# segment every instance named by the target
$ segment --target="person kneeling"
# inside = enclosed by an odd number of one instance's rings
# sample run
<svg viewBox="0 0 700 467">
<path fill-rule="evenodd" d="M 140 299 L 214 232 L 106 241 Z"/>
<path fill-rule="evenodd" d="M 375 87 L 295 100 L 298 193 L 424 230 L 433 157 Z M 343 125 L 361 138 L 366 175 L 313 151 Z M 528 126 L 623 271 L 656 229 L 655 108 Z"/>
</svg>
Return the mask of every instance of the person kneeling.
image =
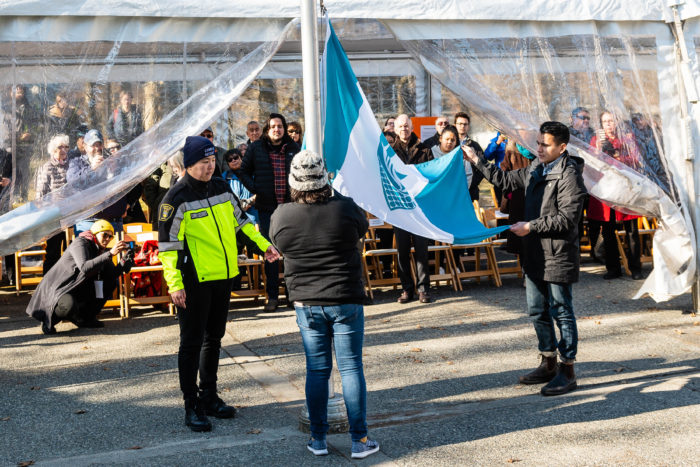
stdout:
<svg viewBox="0 0 700 467">
<path fill-rule="evenodd" d="M 94 223 L 89 231 L 82 232 L 69 246 L 59 260 L 43 278 L 32 297 L 26 311 L 28 315 L 42 322 L 41 328 L 44 334 L 56 334 L 55 325 L 64 320 L 69 321 L 80 327 L 97 328 L 105 325 L 96 318 L 116 286 L 119 275 L 129 271 L 133 264 L 133 251 L 129 250 L 115 267 L 112 257 L 129 248 L 125 242 L 119 241 L 109 250 L 107 246 L 114 236 L 114 230 L 111 224 L 104 220 L 99 220 Z"/>
</svg>

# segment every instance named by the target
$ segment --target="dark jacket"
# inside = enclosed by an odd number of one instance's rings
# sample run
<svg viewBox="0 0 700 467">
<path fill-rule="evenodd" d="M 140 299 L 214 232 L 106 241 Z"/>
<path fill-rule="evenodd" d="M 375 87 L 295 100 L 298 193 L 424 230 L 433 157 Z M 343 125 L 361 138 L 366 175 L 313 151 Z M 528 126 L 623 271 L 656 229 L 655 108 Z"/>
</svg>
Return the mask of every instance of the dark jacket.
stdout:
<svg viewBox="0 0 700 467">
<path fill-rule="evenodd" d="M 115 266 L 108 250 L 101 251 L 93 239 L 92 232 L 82 232 L 68 247 L 57 263 L 52 267 L 39 284 L 30 301 L 26 311 L 28 315 L 50 326 L 55 307 L 59 298 L 63 295 L 80 289 L 81 302 L 95 301 L 95 288 L 93 284 L 94 280 L 102 280 L 108 283 L 116 284 L 115 279 L 125 271 L 125 267 L 121 263 Z M 109 297 L 112 291 L 105 288 L 104 293 L 105 297 Z"/>
<path fill-rule="evenodd" d="M 472 179 L 470 184 L 469 189 L 470 196 L 472 200 L 479 200 L 479 186 L 484 177 L 480 171 L 476 169 L 476 167 L 472 162 Z M 469 137 L 468 137 L 459 144 L 464 145 L 471 147 L 480 158 L 484 156 L 484 152 L 479 143 L 473 140 Z"/>
<path fill-rule="evenodd" d="M 531 233 L 523 238 L 523 250 L 521 260 L 526 274 L 533 279 L 559 283 L 572 283 L 578 281 L 579 269 L 579 243 L 578 226 L 587 192 L 583 182 L 582 172 L 584 163 L 582 159 L 565 152 L 557 161 L 551 172 L 543 176 L 543 165 L 536 161 L 527 168 L 504 172 L 480 158 L 476 166 L 493 184 L 505 190 L 513 191 L 519 188 L 525 188 L 525 206 L 524 221 L 530 222 Z"/>
<path fill-rule="evenodd" d="M 364 214 L 351 198 L 343 196 L 336 192 L 326 203 L 318 204 L 284 203 L 274 212 L 271 219 L 270 236 L 273 243 L 284 256 L 284 273 L 290 301 L 298 301 L 307 304 L 327 305 L 347 303 L 359 304 L 363 302 L 365 295 L 362 283 L 362 267 L 358 240 L 364 236 L 368 228 L 368 222 Z"/>
<path fill-rule="evenodd" d="M 436 132 L 435 134 L 428 138 L 427 138 L 422 142 L 423 146 L 428 147 L 426 148 L 431 148 L 436 145 L 440 145 L 440 134 Z"/>
<path fill-rule="evenodd" d="M 424 145 L 413 132 L 406 144 L 397 137 L 392 147 L 399 158 L 406 164 L 419 164 L 433 159 L 433 156 L 430 147 Z"/>
<path fill-rule="evenodd" d="M 256 195 L 255 207 L 260 211 L 271 213 L 275 210 L 278 204 L 275 194 L 274 183 L 274 174 L 269 154 L 273 148 L 268 138 L 262 138 L 250 144 L 243 159 L 241 167 L 236 174 L 245 187 L 252 193 Z M 286 163 L 286 174 L 289 175 L 291 162 L 295 154 L 299 152 L 300 148 L 289 136 L 285 135 L 282 142 Z M 291 201 L 288 184 L 287 183 L 285 202 Z"/>
<path fill-rule="evenodd" d="M 116 139 L 120 144 L 125 145 L 138 136 L 143 133 L 144 129 L 141 113 L 137 109 L 135 105 L 131 105 L 130 112 L 124 112 L 121 107 L 114 109 L 107 122 L 107 134 L 109 138 Z"/>
</svg>

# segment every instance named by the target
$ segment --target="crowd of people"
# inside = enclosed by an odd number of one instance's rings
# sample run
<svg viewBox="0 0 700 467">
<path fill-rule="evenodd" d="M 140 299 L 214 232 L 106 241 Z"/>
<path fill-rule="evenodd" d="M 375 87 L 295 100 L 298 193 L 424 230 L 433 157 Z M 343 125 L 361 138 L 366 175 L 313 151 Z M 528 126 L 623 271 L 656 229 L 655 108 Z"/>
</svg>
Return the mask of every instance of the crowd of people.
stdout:
<svg viewBox="0 0 700 467">
<path fill-rule="evenodd" d="M 55 334 L 57 322 L 69 321 L 80 327 L 101 327 L 97 315 L 116 286 L 116 278 L 133 267 L 134 253 L 118 236 L 126 222 L 150 222 L 158 235 L 159 259 L 180 326 L 179 377 L 185 408 L 185 424 L 196 432 L 212 430 L 211 418 L 232 418 L 237 411 L 219 397 L 217 386 L 218 360 L 232 289 L 240 286 L 239 255 L 264 255 L 267 299 L 263 311 L 274 312 L 280 305 L 279 260 L 283 254 L 287 304 L 295 309 L 307 360 L 306 390 L 312 435 L 307 448 L 316 455 L 328 454 L 326 404 L 333 341 L 343 383 L 352 440 L 352 458 L 362 458 L 379 450 L 379 444 L 368 437 L 366 419 L 366 390 L 362 366 L 363 306 L 366 301 L 358 241 L 365 236 L 369 226 L 366 215 L 352 200 L 333 191 L 321 155 L 302 149 L 303 131 L 299 122 L 287 122 L 283 115 L 272 112 L 264 122 L 250 121 L 246 127 L 247 141 L 229 149 L 216 146 L 212 127 L 186 139 L 183 148 L 125 196 L 93 216 L 75 223 L 75 240 L 67 246 L 63 232 L 47 239 L 44 277 L 32 297 L 26 313 L 40 321 L 43 334 Z M 585 207 L 593 252 L 600 231 L 605 249 L 606 280 L 621 276 L 615 233 L 619 221 L 625 228 L 633 279 L 642 278 L 636 216 L 620 213 L 586 193 L 582 178 L 583 160 L 567 153 L 570 136 L 586 142 L 595 150 L 639 171 L 645 164 L 639 150 L 650 151 L 656 139 L 645 134 L 647 123 L 636 120 L 637 133 L 606 110 L 600 114 L 600 130 L 591 129 L 589 111 L 581 106 L 572 112 L 570 127 L 556 121 L 541 124 L 536 154 L 500 131 L 484 149 L 470 137 L 470 116 L 464 112 L 436 118 L 434 135 L 421 141 L 413 130 L 412 120 L 406 113 L 386 120 L 383 134 L 404 164 L 420 164 L 460 150 L 466 183 L 472 199 L 479 200 L 479 186 L 484 178 L 496 187 L 500 209 L 510 216 L 507 250 L 520 256 L 525 278 L 527 308 L 537 334 L 540 366 L 519 378 L 522 384 L 544 384 L 540 392 L 546 396 L 568 393 L 578 387 L 574 370 L 578 339 L 571 287 L 579 278 L 580 222 Z M 129 90 L 123 90 L 106 126 L 106 139 L 98 128 L 87 128 L 60 92 L 50 111 L 54 132 L 46 146 L 47 160 L 38 168 L 34 185 L 36 197 L 42 197 L 73 180 L 83 180 L 144 130 L 142 118 Z M 391 237 L 380 238 L 380 242 L 396 242 L 401 290 L 397 303 L 431 302 L 428 262 L 429 239 L 395 227 Z M 32 128 L 17 128 L 19 142 L 31 139 Z M 3 167 L 1 186 L 9 184 L 8 171 Z M 148 209 L 141 210 L 141 198 Z"/>
</svg>

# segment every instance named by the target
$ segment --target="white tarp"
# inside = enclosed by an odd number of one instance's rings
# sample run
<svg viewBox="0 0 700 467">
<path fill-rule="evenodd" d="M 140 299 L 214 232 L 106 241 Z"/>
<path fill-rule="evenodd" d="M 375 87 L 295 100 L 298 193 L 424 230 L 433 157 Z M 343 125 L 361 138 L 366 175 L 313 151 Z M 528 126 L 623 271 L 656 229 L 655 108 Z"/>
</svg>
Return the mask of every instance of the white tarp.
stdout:
<svg viewBox="0 0 700 467">
<path fill-rule="evenodd" d="M 668 0 L 588 0 L 584 1 L 518 0 L 496 0 L 486 3 L 482 0 L 385 0 L 381 2 L 374 0 L 325 0 L 324 4 L 334 18 L 411 19 L 443 20 L 447 18 L 491 21 L 518 20 L 541 21 L 569 21 L 573 19 L 580 21 L 640 21 L 673 20 L 667 6 Z M 4 0 L 0 6 L 0 15 L 11 16 L 125 16 L 189 18 L 291 18 L 300 16 L 300 0 L 280 0 L 273 2 L 266 0 L 223 0 L 204 4 L 190 0 L 156 1 L 90 0 Z M 685 19 L 700 15 L 700 7 L 696 0 L 679 0 L 681 16 Z"/>
</svg>

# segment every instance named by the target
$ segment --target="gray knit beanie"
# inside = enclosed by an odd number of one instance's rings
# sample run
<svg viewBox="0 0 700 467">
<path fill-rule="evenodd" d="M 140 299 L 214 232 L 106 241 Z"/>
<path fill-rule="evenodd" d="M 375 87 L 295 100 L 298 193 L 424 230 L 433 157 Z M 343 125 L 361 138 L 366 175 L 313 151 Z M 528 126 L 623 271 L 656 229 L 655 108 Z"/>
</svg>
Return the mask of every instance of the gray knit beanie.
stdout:
<svg viewBox="0 0 700 467">
<path fill-rule="evenodd" d="M 328 174 L 325 168 L 324 161 L 320 155 L 310 150 L 303 150 L 295 155 L 291 163 L 291 170 L 288 178 L 290 187 L 298 191 L 304 192 L 317 190 L 322 188 L 328 184 Z"/>
</svg>

